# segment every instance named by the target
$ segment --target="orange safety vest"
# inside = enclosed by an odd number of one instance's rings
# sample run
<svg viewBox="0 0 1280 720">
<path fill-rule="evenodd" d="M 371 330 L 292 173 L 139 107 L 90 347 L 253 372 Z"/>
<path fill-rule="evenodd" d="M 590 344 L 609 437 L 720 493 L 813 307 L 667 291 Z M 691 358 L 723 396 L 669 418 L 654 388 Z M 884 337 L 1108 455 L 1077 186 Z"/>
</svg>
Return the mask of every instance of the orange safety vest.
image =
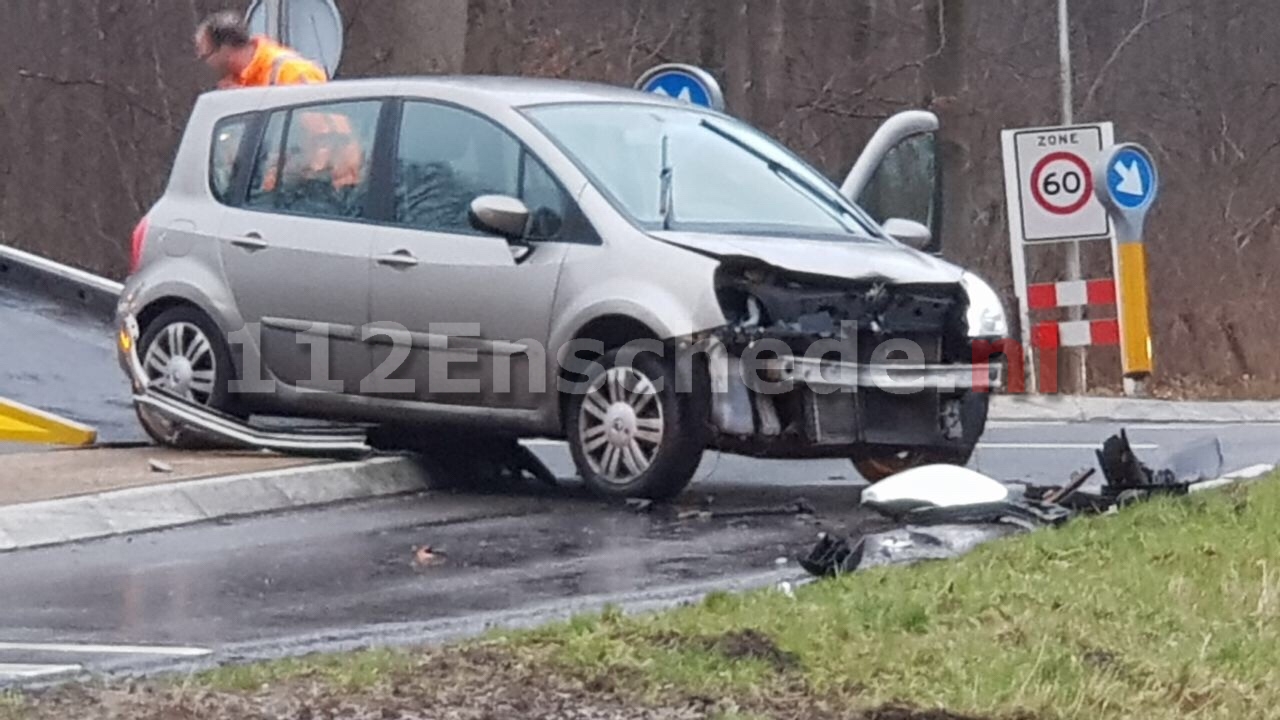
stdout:
<svg viewBox="0 0 1280 720">
<path fill-rule="evenodd" d="M 302 111 L 298 113 L 299 123 L 305 132 L 303 143 L 308 161 L 303 170 L 314 175 L 329 169 L 335 189 L 358 185 L 363 172 L 363 155 L 347 117 L 340 114 Z M 230 78 L 224 84 L 234 87 L 250 87 L 301 84 L 319 84 L 329 81 L 325 71 L 292 50 L 264 36 L 257 36 L 254 40 L 256 48 L 252 61 L 238 77 Z M 276 184 L 276 169 L 274 163 L 269 169 L 263 183 L 263 190 L 272 191 Z"/>
<path fill-rule="evenodd" d="M 319 84 L 329 81 L 324 69 L 302 57 L 292 50 L 264 36 L 256 36 L 254 40 L 255 46 L 255 53 L 249 65 L 238 76 L 226 79 L 228 85 L 240 87 L 256 87 L 276 85 L 309 84 Z"/>
</svg>

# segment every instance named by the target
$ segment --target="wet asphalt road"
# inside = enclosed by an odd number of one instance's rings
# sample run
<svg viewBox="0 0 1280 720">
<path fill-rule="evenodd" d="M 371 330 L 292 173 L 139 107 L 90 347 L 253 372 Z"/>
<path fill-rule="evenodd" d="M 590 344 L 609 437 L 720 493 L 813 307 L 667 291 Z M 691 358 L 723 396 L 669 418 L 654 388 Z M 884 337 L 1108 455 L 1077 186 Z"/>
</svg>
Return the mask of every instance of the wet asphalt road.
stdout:
<svg viewBox="0 0 1280 720">
<path fill-rule="evenodd" d="M 884 524 L 856 507 L 861 480 L 845 461 L 758 461 L 709 453 L 682 506 L 696 511 L 711 496 L 712 517 L 679 517 L 677 509 L 643 514 L 585 498 L 577 488 L 462 495 L 437 493 L 200 526 L 46 549 L 0 554 L 0 679 L 78 666 L 99 669 L 204 657 L 267 655 L 376 639 L 392 642 L 432 636 L 446 628 L 478 630 L 485 620 L 523 609 L 532 621 L 603 598 L 640 605 L 688 587 L 721 587 L 743 577 L 764 581 L 803 576 L 794 562 L 820 531 L 851 532 L 874 530 Z M 95 317 L 0 286 L 0 394 L 95 424 L 105 441 L 130 441 L 142 438 L 127 401 L 127 386 L 114 361 L 109 330 Z M 1076 469 L 1094 465 L 1093 449 L 1118 427 L 1105 424 L 993 423 L 972 466 L 1001 480 L 1057 484 Z M 1277 460 L 1274 426 L 1170 426 L 1132 427 L 1131 436 L 1141 457 L 1152 462 L 1215 434 L 1223 440 L 1224 471 Z M 572 464 L 563 444 L 534 442 L 533 448 L 558 475 L 572 475 Z M 812 515 L 755 513 L 802 499 L 818 511 Z M 441 554 L 433 564 L 417 564 L 415 549 L 427 544 Z"/>
<path fill-rule="evenodd" d="M 0 278 L 0 396 L 61 415 L 96 428 L 102 442 L 134 442 L 146 439 L 131 410 L 128 381 L 116 364 L 112 332 L 101 317 L 85 310 L 6 283 Z"/>
<path fill-rule="evenodd" d="M 712 480 L 702 487 L 715 495 L 711 516 L 682 517 L 675 507 L 640 511 L 585 498 L 579 489 L 506 491 L 488 495 L 435 493 L 144 534 L 131 537 L 0 555 L 0 683 L 5 663 L 55 663 L 59 657 L 100 669 L 115 663 L 165 659 L 165 650 L 116 654 L 94 650 L 49 653 L 31 643 L 193 647 L 240 655 L 265 641 L 288 653 L 337 637 L 422 636 L 422 625 L 541 606 L 560 610 L 598 598 L 635 602 L 678 586 L 784 571 L 799 574 L 794 559 L 810 546 L 820 528 L 841 532 L 883 524 L 856 509 L 857 491 L 841 483 L 779 489 Z M 817 518 L 780 509 L 801 495 L 823 511 Z M 435 556 L 425 563 L 416 549 L 430 545 Z M 690 497 L 691 511 L 703 506 L 700 497 Z"/>
</svg>

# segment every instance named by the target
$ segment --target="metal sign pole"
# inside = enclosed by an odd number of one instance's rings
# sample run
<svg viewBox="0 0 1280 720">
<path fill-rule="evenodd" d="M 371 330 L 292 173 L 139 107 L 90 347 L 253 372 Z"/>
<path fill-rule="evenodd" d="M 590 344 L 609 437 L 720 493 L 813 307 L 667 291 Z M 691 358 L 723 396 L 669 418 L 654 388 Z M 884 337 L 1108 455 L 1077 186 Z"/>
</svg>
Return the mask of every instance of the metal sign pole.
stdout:
<svg viewBox="0 0 1280 720">
<path fill-rule="evenodd" d="M 1074 125 L 1073 94 L 1073 74 L 1070 38 L 1070 21 L 1069 0 L 1058 0 L 1058 15 L 1061 105 L 1062 125 L 1068 126 Z M 1087 372 L 1088 352 L 1086 347 L 1068 349 L 1061 357 L 1074 359 L 1078 362 L 1074 381 L 1081 395 L 1087 391 Z M 1072 241 L 1067 245 L 1066 273 L 1068 281 L 1078 281 L 1083 277 L 1080 245 L 1079 241 Z M 1083 307 L 1068 308 L 1068 316 L 1071 321 L 1083 320 Z"/>
</svg>

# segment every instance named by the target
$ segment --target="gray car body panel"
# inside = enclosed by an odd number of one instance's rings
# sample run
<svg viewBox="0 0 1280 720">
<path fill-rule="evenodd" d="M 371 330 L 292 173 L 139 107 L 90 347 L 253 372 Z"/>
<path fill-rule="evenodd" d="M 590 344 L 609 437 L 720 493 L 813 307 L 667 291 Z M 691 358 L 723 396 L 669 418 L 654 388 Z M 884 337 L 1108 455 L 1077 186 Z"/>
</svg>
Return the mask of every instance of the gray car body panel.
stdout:
<svg viewBox="0 0 1280 720">
<path fill-rule="evenodd" d="M 148 214 L 150 228 L 139 271 L 128 278 L 119 311 L 122 322 L 158 302 L 180 300 L 196 305 L 230 335 L 252 321 L 293 328 L 297 322 L 331 322 L 348 338 L 361 322 L 392 321 L 408 328 L 415 352 L 432 333 L 429 322 L 462 322 L 473 308 L 483 332 L 471 340 L 480 357 L 494 358 L 527 340 L 546 342 L 545 387 L 553 390 L 571 340 L 591 321 L 619 315 L 641 323 L 657 338 L 684 338 L 727 324 L 712 282 L 721 257 L 749 257 L 793 271 L 854 278 L 878 275 L 899 282 L 958 282 L 961 269 L 890 240 L 868 242 L 796 241 L 735 236 L 645 232 L 622 215 L 563 151 L 520 112 L 524 106 L 568 102 L 617 102 L 683 106 L 673 99 L 598 84 L 492 77 L 444 77 L 338 81 L 323 85 L 213 91 L 199 97 L 177 153 L 166 192 Z M 391 97 L 439 101 L 469 109 L 503 126 L 540 159 L 574 199 L 603 242 L 536 246 L 532 257 L 517 265 L 503 240 L 470 237 L 471 247 L 455 246 L 442 237 L 436 246 L 456 250 L 404 272 L 378 266 L 372 258 L 407 245 L 432 246 L 430 234 L 365 223 L 319 220 L 335 238 L 359 235 L 368 246 L 368 271 L 354 271 L 357 251 L 341 269 L 298 253 L 259 253 L 263 265 L 250 278 L 228 277 L 228 257 L 236 274 L 253 265 L 226 246 L 229 237 L 252 230 L 268 237 L 282 220 L 268 213 L 231 208 L 218 202 L 209 186 L 210 137 L 217 122 L 227 116 L 288 106 Z M 450 398 L 388 394 L 310 390 L 282 382 L 268 360 L 264 381 L 272 389 L 256 397 L 254 410 L 343 420 L 471 425 L 526 436 L 559 436 L 562 432 L 560 396 L 553 391 L 497 406 L 490 396 Z M 377 369 L 388 355 L 378 342 L 350 342 L 335 340 L 350 352 L 337 353 L 330 373 L 348 380 Z M 540 273 L 524 301 L 546 309 L 518 312 L 519 322 L 504 323 L 489 301 L 508 308 L 521 294 L 492 284 L 515 281 L 525 269 Z M 448 291 L 415 309 L 404 298 L 415 277 L 432 280 Z M 264 346 L 251 335 L 232 347 L 238 363 L 258 363 Z M 307 349 L 302 345 L 294 357 L 276 363 L 286 380 L 296 378 Z M 275 284 L 250 290 L 248 308 L 235 286 L 246 282 Z M 470 268 L 455 281 L 449 278 L 449 263 Z M 352 285 L 335 294 L 333 284 L 343 278 Z M 363 311 L 352 304 L 362 297 L 368 300 Z M 378 318 L 379 310 L 405 316 Z"/>
</svg>

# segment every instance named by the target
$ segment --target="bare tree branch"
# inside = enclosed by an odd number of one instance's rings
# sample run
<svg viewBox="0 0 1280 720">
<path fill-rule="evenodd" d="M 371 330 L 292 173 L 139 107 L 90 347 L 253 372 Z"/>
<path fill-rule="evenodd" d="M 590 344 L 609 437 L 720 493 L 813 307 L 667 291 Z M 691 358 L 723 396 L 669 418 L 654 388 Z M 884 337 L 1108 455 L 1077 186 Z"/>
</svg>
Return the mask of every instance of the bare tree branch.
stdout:
<svg viewBox="0 0 1280 720">
<path fill-rule="evenodd" d="M 851 108 L 836 104 L 826 103 L 820 100 L 815 101 L 797 106 L 794 110 L 803 111 L 812 111 L 828 115 L 849 119 L 882 120 L 891 116 L 892 112 L 870 112 Z M 886 101 L 886 103 L 902 105 L 908 104 L 903 101 Z"/>
<path fill-rule="evenodd" d="M 1255 218 L 1246 226 L 1234 234 L 1233 241 L 1236 246 L 1237 255 L 1241 252 L 1251 243 L 1253 234 L 1257 231 L 1259 227 L 1275 218 L 1280 211 L 1280 205 L 1273 205 Z"/>
<path fill-rule="evenodd" d="M 1139 20 L 1126 34 L 1116 46 L 1099 71 L 1088 91 L 1081 107 L 1082 111 L 1086 113 L 1092 110 L 1095 99 L 1108 73 L 1122 55 L 1127 47 L 1146 29 L 1153 24 L 1182 11 L 1186 11 L 1187 6 L 1169 9 L 1155 15 L 1151 15 L 1151 7 L 1153 0 L 1143 0 L 1142 10 Z"/>
<path fill-rule="evenodd" d="M 123 99 L 130 107 L 134 108 L 176 131 L 182 130 L 160 112 L 146 105 L 138 100 L 136 92 L 129 88 L 123 88 L 96 78 L 65 78 L 20 68 L 17 73 L 22 79 L 43 81 L 55 85 L 65 87 L 96 87 Z"/>
</svg>

